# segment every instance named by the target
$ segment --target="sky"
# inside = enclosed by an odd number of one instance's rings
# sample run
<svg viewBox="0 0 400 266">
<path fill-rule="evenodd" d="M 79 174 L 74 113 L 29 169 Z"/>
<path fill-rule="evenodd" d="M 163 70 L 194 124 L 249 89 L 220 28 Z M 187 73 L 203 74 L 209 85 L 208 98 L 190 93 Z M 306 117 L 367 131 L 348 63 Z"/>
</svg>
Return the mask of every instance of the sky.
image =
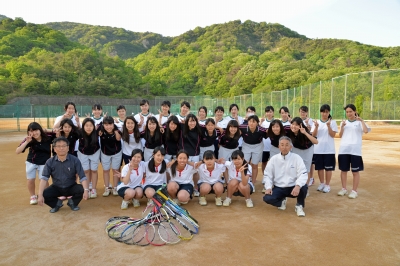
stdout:
<svg viewBox="0 0 400 266">
<path fill-rule="evenodd" d="M 279 23 L 309 38 L 329 38 L 353 40 L 361 43 L 385 47 L 400 46 L 400 0 L 249 0 L 245 1 L 229 0 L 203 0 L 199 1 L 183 0 L 148 0 L 144 1 L 124 0 L 105 1 L 101 0 L 14 0 L 1 2 L 0 13 L 10 18 L 21 17 L 26 21 L 37 24 L 66 21 L 96 25 L 118 27 L 137 32 L 153 32 L 168 36 L 177 36 L 197 27 L 203 27 L 235 20 L 274 23 Z"/>
</svg>

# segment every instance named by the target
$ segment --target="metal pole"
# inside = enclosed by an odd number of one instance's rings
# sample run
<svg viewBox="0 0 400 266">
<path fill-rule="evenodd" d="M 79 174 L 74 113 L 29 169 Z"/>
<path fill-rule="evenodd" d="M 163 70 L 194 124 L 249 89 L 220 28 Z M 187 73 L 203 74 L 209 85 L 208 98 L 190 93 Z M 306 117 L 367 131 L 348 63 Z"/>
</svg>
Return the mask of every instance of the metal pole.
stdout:
<svg viewBox="0 0 400 266">
<path fill-rule="evenodd" d="M 311 114 L 311 83 L 309 86 L 309 104 L 308 105 L 310 109 L 309 111 Z"/>
<path fill-rule="evenodd" d="M 371 101 L 370 106 L 371 104 L 370 108 L 371 112 L 373 109 L 373 105 L 374 89 L 374 72 L 375 74 L 374 70 L 372 73 L 372 86 L 371 97 Z"/>
<path fill-rule="evenodd" d="M 286 90 L 287 96 L 287 100 L 286 98 L 287 101 L 286 106 L 288 106 L 288 102 L 289 90 L 288 89 Z"/>
<path fill-rule="evenodd" d="M 320 88 L 319 103 L 319 108 L 321 106 L 321 102 L 322 92 L 322 81 L 320 81 Z"/>
<path fill-rule="evenodd" d="M 296 95 L 296 88 L 294 88 L 294 98 L 292 111 L 293 110 L 295 109 Z"/>
<path fill-rule="evenodd" d="M 343 106 L 346 106 L 346 102 L 347 92 L 347 76 L 348 76 L 346 73 L 345 80 L 345 89 L 344 98 L 344 102 Z"/>
<path fill-rule="evenodd" d="M 333 85 L 334 87 L 333 83 L 334 85 L 333 81 L 334 83 L 334 78 L 332 78 L 331 89 L 331 100 L 330 105 L 333 112 L 334 107 L 333 109 Z"/>
</svg>

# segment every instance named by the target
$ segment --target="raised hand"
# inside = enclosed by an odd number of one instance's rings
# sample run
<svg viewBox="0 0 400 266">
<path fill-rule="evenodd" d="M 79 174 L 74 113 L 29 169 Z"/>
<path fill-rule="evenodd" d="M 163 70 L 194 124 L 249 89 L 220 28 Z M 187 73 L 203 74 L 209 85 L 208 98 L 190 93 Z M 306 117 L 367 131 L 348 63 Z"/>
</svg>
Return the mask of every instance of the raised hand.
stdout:
<svg viewBox="0 0 400 266">
<path fill-rule="evenodd" d="M 103 111 L 103 117 L 106 117 L 108 113 L 109 112 L 105 112 L 105 114 Z"/>
<path fill-rule="evenodd" d="M 326 124 L 327 124 L 328 128 L 331 124 L 332 119 L 330 118 L 329 118 Z"/>
<path fill-rule="evenodd" d="M 118 171 L 114 170 L 113 172 L 113 176 L 119 178 L 121 178 L 121 173 Z"/>
<path fill-rule="evenodd" d="M 27 137 L 26 138 L 26 142 L 28 143 L 32 141 L 32 135 L 34 135 L 30 132 L 29 132 Z"/>
<path fill-rule="evenodd" d="M 342 120 L 342 126 L 343 128 L 346 124 L 346 120 Z"/>
<path fill-rule="evenodd" d="M 239 171 L 242 172 L 246 169 L 248 168 L 246 167 L 248 163 L 246 163 L 240 167 Z"/>
<path fill-rule="evenodd" d="M 75 114 L 75 119 L 77 123 L 78 126 L 80 122 L 79 114 L 77 111 Z"/>
<path fill-rule="evenodd" d="M 317 120 L 315 119 L 313 120 L 315 128 L 318 128 L 319 126 L 319 124 Z M 330 123 L 330 122 L 329 121 L 329 123 Z M 329 126 L 329 125 L 328 124 L 328 126 Z"/>
<path fill-rule="evenodd" d="M 86 118 L 90 118 L 91 116 L 91 114 L 89 113 L 85 113 Z"/>
<path fill-rule="evenodd" d="M 303 124 L 301 124 L 300 127 L 300 131 L 302 134 L 306 134 L 306 130 L 307 129 L 303 128 Z"/>
</svg>

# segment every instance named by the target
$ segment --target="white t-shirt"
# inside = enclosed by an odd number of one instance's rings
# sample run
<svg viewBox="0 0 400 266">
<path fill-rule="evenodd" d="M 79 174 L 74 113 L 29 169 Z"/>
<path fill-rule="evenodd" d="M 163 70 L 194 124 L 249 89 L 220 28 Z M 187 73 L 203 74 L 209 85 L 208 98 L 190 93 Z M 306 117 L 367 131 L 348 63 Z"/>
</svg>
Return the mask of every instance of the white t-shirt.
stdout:
<svg viewBox="0 0 400 266">
<path fill-rule="evenodd" d="M 172 115 L 167 115 L 169 116 L 162 116 L 161 121 L 161 125 L 162 125 L 167 122 L 168 118 Z M 154 115 L 154 116 L 157 120 L 159 123 L 159 120 L 160 114 L 156 114 L 158 115 Z"/>
<path fill-rule="evenodd" d="M 214 119 L 217 124 L 217 126 L 223 129 L 226 129 L 227 127 L 227 125 L 229 121 L 223 118 L 222 120 L 218 121 L 214 118 Z"/>
<path fill-rule="evenodd" d="M 348 154 L 352 155 L 361 156 L 362 154 L 361 149 L 362 151 L 362 136 L 364 132 L 363 131 L 362 122 L 357 120 L 353 121 L 346 120 L 346 124 L 344 127 L 344 129 L 340 144 L 339 150 L 339 154 Z M 371 130 L 368 126 L 368 133 Z M 342 127 L 343 122 L 341 122 L 340 127 Z"/>
<path fill-rule="evenodd" d="M 149 170 L 148 166 L 149 162 L 144 162 L 145 166 L 145 171 L 146 175 L 144 184 L 141 186 L 145 187 L 147 185 L 162 185 L 165 183 L 166 183 L 167 178 L 166 177 L 166 171 L 162 173 L 159 173 L 160 169 L 161 171 L 162 164 L 159 165 L 154 173 Z M 168 160 L 164 159 L 164 160 L 167 165 L 168 161 Z"/>
<path fill-rule="evenodd" d="M 114 123 L 121 132 L 122 132 L 122 128 L 123 128 L 124 121 L 119 118 L 115 119 L 119 122 L 115 122 L 114 120 Z"/>
<path fill-rule="evenodd" d="M 221 175 L 225 172 L 226 168 L 227 167 L 223 164 L 219 164 L 215 163 L 214 166 L 214 170 L 211 171 L 207 170 L 207 166 L 205 164 L 201 164 L 198 169 L 199 177 L 199 183 L 203 183 L 213 184 L 217 182 L 222 182 Z"/>
<path fill-rule="evenodd" d="M 225 164 L 226 168 L 228 171 L 228 181 L 232 180 L 233 179 L 237 179 L 238 181 L 242 181 L 242 179 L 241 172 L 236 171 L 236 167 L 232 161 L 226 161 Z M 249 169 L 247 169 L 247 175 L 249 175 L 249 181 L 251 184 L 251 167 L 249 164 L 245 166 Z"/>
<path fill-rule="evenodd" d="M 60 122 L 62 121 L 63 117 L 63 115 L 59 116 L 58 116 L 55 121 L 54 124 L 55 125 Z M 74 114 L 71 118 L 72 121 L 75 126 L 78 127 L 77 120 L 76 122 L 75 116 Z M 76 141 L 74 149 L 74 151 L 78 151 L 79 147 L 79 141 Z"/>
<path fill-rule="evenodd" d="M 140 139 L 139 138 L 139 142 L 137 143 L 134 137 L 133 133 L 129 134 L 129 143 L 128 143 L 121 138 L 122 144 L 122 150 L 123 154 L 130 156 L 132 152 L 134 149 L 138 149 L 142 150 L 142 143 Z"/>
<path fill-rule="evenodd" d="M 191 166 L 187 164 L 183 170 L 181 172 L 176 169 L 176 173 L 174 177 L 171 172 L 171 168 L 168 168 L 167 171 L 170 174 L 171 180 L 176 182 L 179 184 L 190 184 L 194 185 L 193 179 L 193 175 L 198 171 Z"/>
<path fill-rule="evenodd" d="M 205 125 L 206 119 L 204 120 L 198 120 L 200 126 L 201 125 Z"/>
<path fill-rule="evenodd" d="M 271 140 L 268 138 L 263 138 L 263 141 L 264 147 L 263 151 L 268 151 L 266 152 L 270 151 L 271 147 Z M 266 119 L 261 125 L 261 127 L 268 129 L 270 125 L 270 123 L 274 120 L 269 121 Z"/>
<path fill-rule="evenodd" d="M 281 119 L 281 121 L 284 127 L 287 126 L 291 127 L 289 126 L 291 126 L 291 122 L 288 120 L 285 122 L 284 123 Z"/>
<path fill-rule="evenodd" d="M 303 122 L 305 125 L 310 127 L 310 131 L 313 132 L 313 129 L 312 131 L 314 124 L 314 122 L 312 118 L 308 118 L 308 123 L 306 123 L 306 119 L 304 120 L 303 121 Z"/>
<path fill-rule="evenodd" d="M 103 117 L 101 115 L 100 118 L 98 118 L 90 117 L 94 120 L 95 126 L 95 127 L 103 121 Z"/>
<path fill-rule="evenodd" d="M 335 147 L 334 138 L 329 135 L 329 131 L 326 122 L 324 122 L 320 120 L 317 121 L 318 125 L 318 129 L 317 136 L 318 144 L 314 144 L 314 154 L 335 154 Z M 333 131 L 337 133 L 338 132 L 338 128 L 335 120 L 331 120 L 331 126 L 330 126 Z M 313 128 L 312 126 L 311 132 L 313 132 L 315 128 L 315 124 L 313 122 Z"/>
<path fill-rule="evenodd" d="M 139 164 L 138 168 L 131 171 L 130 176 L 130 180 L 128 184 L 126 186 L 123 182 L 117 186 L 117 190 L 118 190 L 123 187 L 127 187 L 134 188 L 140 186 L 141 186 L 143 175 L 145 171 L 145 162 L 141 161 Z M 128 164 L 124 166 L 121 172 L 121 176 L 124 177 L 130 174 L 128 172 L 129 170 L 129 165 L 131 164 Z"/>
<path fill-rule="evenodd" d="M 176 114 L 178 115 L 174 115 L 177 117 L 180 122 L 182 121 L 180 120 L 185 120 L 186 118 L 186 116 L 182 116 L 181 114 Z M 190 113 L 189 111 L 188 115 Z"/>
<path fill-rule="evenodd" d="M 149 113 L 145 115 L 142 114 L 143 118 L 143 123 L 139 129 L 139 133 L 140 132 L 144 131 L 148 117 L 151 117 L 152 115 L 153 114 Z M 141 118 L 140 114 L 136 114 L 134 117 L 138 124 L 140 123 L 141 119 Z"/>
</svg>

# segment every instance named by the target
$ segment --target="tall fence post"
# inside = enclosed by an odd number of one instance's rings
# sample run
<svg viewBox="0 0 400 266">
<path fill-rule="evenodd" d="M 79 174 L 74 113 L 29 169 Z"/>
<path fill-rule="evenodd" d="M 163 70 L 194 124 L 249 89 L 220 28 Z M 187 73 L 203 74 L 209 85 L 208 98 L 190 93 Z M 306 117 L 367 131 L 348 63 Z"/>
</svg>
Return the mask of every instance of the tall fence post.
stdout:
<svg viewBox="0 0 400 266">
<path fill-rule="evenodd" d="M 322 96 L 322 81 L 320 81 L 320 88 L 319 103 L 319 107 L 321 106 L 321 102 L 322 98 L 321 100 Z"/>
<path fill-rule="evenodd" d="M 20 114 L 19 105 L 17 105 L 16 108 L 17 108 L 16 112 L 17 120 L 17 130 L 20 131 Z"/>
<path fill-rule="evenodd" d="M 371 93 L 371 102 L 370 109 L 371 111 L 373 110 L 373 106 L 374 90 L 374 73 L 375 73 L 373 70 L 372 75 L 372 84 L 371 88 L 372 86 Z"/>
<path fill-rule="evenodd" d="M 345 80 L 345 86 L 344 101 L 343 106 L 346 106 L 346 102 L 347 92 L 347 79 L 348 75 L 346 73 Z"/>
</svg>

